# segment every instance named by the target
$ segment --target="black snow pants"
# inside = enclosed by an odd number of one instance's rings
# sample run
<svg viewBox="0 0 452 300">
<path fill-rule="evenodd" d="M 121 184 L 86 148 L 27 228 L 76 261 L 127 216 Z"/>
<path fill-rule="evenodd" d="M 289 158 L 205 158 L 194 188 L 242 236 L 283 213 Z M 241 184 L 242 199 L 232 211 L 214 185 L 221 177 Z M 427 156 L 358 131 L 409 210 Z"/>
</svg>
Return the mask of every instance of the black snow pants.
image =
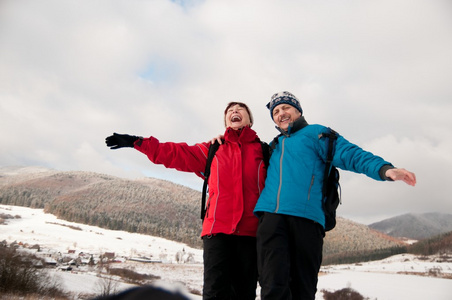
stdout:
<svg viewBox="0 0 452 300">
<path fill-rule="evenodd" d="M 293 299 L 300 300 L 314 300 L 317 288 L 318 274 L 322 260 L 323 238 L 325 233 L 321 225 L 311 220 L 287 215 L 268 213 L 264 213 L 260 216 L 257 237 L 258 265 L 259 273 L 259 281 L 261 288 L 261 300 L 277 300 L 275 299 L 287 300 Z"/>
<path fill-rule="evenodd" d="M 221 234 L 203 237 L 204 256 L 204 276 L 203 299 L 234 300 L 253 300 L 256 298 L 257 278 L 257 264 L 256 241 L 256 237 L 241 236 Z"/>
</svg>

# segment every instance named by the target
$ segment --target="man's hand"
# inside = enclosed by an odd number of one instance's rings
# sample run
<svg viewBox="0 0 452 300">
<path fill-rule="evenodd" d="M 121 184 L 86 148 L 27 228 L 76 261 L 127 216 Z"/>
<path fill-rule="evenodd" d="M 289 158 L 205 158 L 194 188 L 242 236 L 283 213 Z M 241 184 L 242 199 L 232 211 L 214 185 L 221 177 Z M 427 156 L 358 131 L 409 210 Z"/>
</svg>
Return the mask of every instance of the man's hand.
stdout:
<svg viewBox="0 0 452 300">
<path fill-rule="evenodd" d="M 386 177 L 390 178 L 395 181 L 400 180 L 401 180 L 408 184 L 408 185 L 415 186 L 416 182 L 416 178 L 415 174 L 404 169 L 393 168 L 386 171 L 385 176 L 386 174 Z"/>
<path fill-rule="evenodd" d="M 217 142 L 221 145 L 224 138 L 224 135 L 219 135 L 216 137 L 211 139 L 211 144 L 214 144 L 216 140 L 217 141 L 219 141 Z"/>
<path fill-rule="evenodd" d="M 121 134 L 115 133 L 114 134 L 108 137 L 107 137 L 105 141 L 107 146 L 111 149 L 117 149 L 125 147 L 134 147 L 134 142 L 139 139 L 139 137 L 125 134 Z"/>
</svg>

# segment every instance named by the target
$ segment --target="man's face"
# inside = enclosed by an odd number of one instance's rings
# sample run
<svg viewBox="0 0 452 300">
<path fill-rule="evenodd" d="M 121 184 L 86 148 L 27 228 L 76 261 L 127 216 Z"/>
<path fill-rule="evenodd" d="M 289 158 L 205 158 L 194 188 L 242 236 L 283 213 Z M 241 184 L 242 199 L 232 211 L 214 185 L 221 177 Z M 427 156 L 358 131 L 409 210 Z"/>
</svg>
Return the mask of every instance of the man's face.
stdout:
<svg viewBox="0 0 452 300">
<path fill-rule="evenodd" d="M 235 130 L 237 130 L 246 126 L 251 126 L 250 117 L 246 109 L 237 104 L 232 106 L 227 110 L 225 118 L 226 126 L 226 127 L 230 127 Z"/>
<path fill-rule="evenodd" d="M 295 108 L 294 106 L 287 104 L 283 103 L 276 106 L 273 111 L 273 119 L 275 123 L 277 126 L 285 131 L 289 130 L 288 129 L 289 124 L 293 122 L 298 119 L 301 115 L 300 111 Z"/>
</svg>

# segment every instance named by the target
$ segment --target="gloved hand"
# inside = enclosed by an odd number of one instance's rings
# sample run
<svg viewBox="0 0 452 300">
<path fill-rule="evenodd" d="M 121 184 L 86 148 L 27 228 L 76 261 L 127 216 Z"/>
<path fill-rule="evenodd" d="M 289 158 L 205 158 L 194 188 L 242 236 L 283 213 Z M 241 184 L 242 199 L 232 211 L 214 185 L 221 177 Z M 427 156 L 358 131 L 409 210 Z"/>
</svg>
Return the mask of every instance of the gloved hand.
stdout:
<svg viewBox="0 0 452 300">
<path fill-rule="evenodd" d="M 134 142 L 140 138 L 140 137 L 131 135 L 114 133 L 112 136 L 107 137 L 105 141 L 107 145 L 111 149 L 117 149 L 125 147 L 134 147 Z"/>
</svg>

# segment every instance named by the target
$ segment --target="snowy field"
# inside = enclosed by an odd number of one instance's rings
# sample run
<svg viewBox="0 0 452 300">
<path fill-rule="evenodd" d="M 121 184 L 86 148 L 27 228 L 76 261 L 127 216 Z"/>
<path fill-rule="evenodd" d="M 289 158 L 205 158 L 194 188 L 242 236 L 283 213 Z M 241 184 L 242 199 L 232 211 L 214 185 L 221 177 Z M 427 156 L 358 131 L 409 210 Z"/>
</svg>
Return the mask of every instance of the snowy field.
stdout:
<svg viewBox="0 0 452 300">
<path fill-rule="evenodd" d="M 114 264 L 118 267 L 131 268 L 138 272 L 155 275 L 161 278 L 158 284 L 173 289 L 191 290 L 200 291 L 202 287 L 202 250 L 191 248 L 183 244 L 151 236 L 103 229 L 98 227 L 69 222 L 61 220 L 50 214 L 45 214 L 42 209 L 33 209 L 14 206 L 0 205 L 0 213 L 21 217 L 7 220 L 7 225 L 0 225 L 0 241 L 5 240 L 9 243 L 16 241 L 31 245 L 38 244 L 43 248 L 64 254 L 72 250 L 77 254 L 81 252 L 95 254 L 114 252 L 116 256 L 123 257 L 124 262 Z M 442 274 L 452 275 L 452 261 L 442 262 L 435 257 L 421 258 L 408 254 L 402 254 L 384 260 L 358 264 L 329 266 L 322 268 L 322 274 L 319 278 L 317 300 L 323 299 L 321 289 L 332 291 L 347 287 L 351 287 L 366 297 L 380 300 L 420 299 L 448 300 L 452 299 L 452 280 L 433 276 Z M 55 276 L 61 279 L 66 289 L 74 294 L 93 294 L 99 290 L 99 278 L 96 272 L 91 270 L 74 268 L 72 273 L 54 269 Z M 175 263 L 177 253 L 190 254 L 194 259 L 195 263 L 185 264 Z M 162 261 L 164 263 L 145 263 L 126 261 L 125 257 L 140 257 L 140 256 Z M 126 289 L 132 285 L 118 282 L 117 290 Z M 432 276 L 408 275 L 403 273 L 417 274 L 428 273 Z M 200 295 L 189 295 L 193 299 L 201 299 Z"/>
</svg>

